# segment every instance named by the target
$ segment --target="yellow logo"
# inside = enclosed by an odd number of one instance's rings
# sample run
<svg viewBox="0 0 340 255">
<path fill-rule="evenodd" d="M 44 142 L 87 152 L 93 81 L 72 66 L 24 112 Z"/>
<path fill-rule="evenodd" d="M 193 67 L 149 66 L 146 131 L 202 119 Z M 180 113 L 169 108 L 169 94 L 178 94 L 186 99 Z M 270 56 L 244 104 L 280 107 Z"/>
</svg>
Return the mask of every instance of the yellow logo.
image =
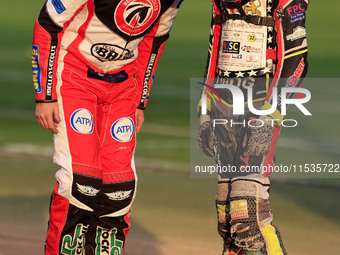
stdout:
<svg viewBox="0 0 340 255">
<path fill-rule="evenodd" d="M 252 34 L 248 35 L 248 41 L 251 42 L 255 42 L 256 40 L 256 35 L 255 34 Z"/>
<path fill-rule="evenodd" d="M 258 9 L 261 5 L 260 1 L 255 0 L 251 0 L 250 0 L 247 6 L 245 7 L 244 8 L 245 13 L 248 14 L 254 15 L 261 16 L 261 12 Z M 256 5 L 255 1 L 259 4 Z"/>
</svg>

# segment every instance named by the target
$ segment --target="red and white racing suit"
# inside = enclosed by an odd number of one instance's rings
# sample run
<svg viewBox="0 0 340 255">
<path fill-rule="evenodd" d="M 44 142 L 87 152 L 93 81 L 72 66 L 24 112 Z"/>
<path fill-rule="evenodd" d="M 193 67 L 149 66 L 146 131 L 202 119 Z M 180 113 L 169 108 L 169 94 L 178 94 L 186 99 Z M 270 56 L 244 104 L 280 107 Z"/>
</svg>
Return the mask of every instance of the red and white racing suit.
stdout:
<svg viewBox="0 0 340 255">
<path fill-rule="evenodd" d="M 58 133 L 53 135 L 55 148 L 54 161 L 61 169 L 56 173 L 57 183 L 52 195 L 49 224 L 45 250 L 45 255 L 70 254 L 102 255 L 107 254 L 124 254 L 126 236 L 130 226 L 129 214 L 136 192 L 136 176 L 134 160 L 135 138 L 135 112 L 137 107 L 143 110 L 146 106 L 153 75 L 173 22 L 182 0 L 47 0 L 35 24 L 32 55 L 33 79 L 36 92 L 36 102 L 58 102 L 61 120 L 58 126 Z"/>
<path fill-rule="evenodd" d="M 283 118 L 280 111 L 280 97 L 282 88 L 299 87 L 307 72 L 308 67 L 307 56 L 307 39 L 305 23 L 308 0 L 212 0 L 213 7 L 209 51 L 205 75 L 205 87 L 207 102 L 206 113 L 200 116 L 201 123 L 198 140 L 202 151 L 209 156 L 214 157 L 217 165 L 221 167 L 234 167 L 237 172 L 226 172 L 219 175 L 216 199 L 216 203 L 218 219 L 218 231 L 224 242 L 223 254 L 247 254 L 278 255 L 287 254 L 283 245 L 279 232 L 272 223 L 273 217 L 269 204 L 269 176 L 274 165 L 275 150 L 280 131 Z M 235 86 L 241 91 L 246 99 L 242 104 L 246 110 L 244 115 L 233 114 L 233 108 L 236 103 L 229 90 L 218 88 L 214 89 L 215 84 L 225 84 Z M 255 109 L 263 111 L 272 108 L 275 89 L 279 93 L 277 107 L 271 115 L 258 116 L 250 112 L 250 101 Z M 270 121 L 271 125 L 266 124 L 253 127 L 245 123 Z M 212 120 L 224 120 L 223 124 L 217 125 Z M 249 88 L 253 88 L 250 100 L 247 93 Z M 246 171 L 248 168 L 256 171 Z"/>
</svg>

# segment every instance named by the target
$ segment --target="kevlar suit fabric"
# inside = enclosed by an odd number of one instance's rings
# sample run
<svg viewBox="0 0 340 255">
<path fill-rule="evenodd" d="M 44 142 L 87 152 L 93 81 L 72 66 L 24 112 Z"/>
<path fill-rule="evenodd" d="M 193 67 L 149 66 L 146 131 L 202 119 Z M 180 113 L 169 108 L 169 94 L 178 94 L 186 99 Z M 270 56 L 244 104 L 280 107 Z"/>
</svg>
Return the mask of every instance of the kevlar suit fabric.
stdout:
<svg viewBox="0 0 340 255">
<path fill-rule="evenodd" d="M 205 74 L 205 83 L 199 107 L 199 112 L 202 107 L 202 98 L 205 97 L 207 101 L 206 115 L 200 115 L 201 123 L 198 140 L 201 148 L 208 156 L 214 156 L 217 166 L 235 166 L 236 172 L 227 171 L 219 173 L 216 200 L 216 205 L 218 220 L 218 231 L 223 240 L 223 254 L 287 254 L 278 230 L 272 223 L 273 217 L 269 203 L 269 176 L 273 173 L 269 169 L 275 165 L 275 150 L 284 117 L 281 113 L 280 97 L 282 88 L 295 88 L 300 86 L 308 68 L 307 56 L 308 50 L 305 24 L 308 1 L 293 0 L 212 0 L 212 16 L 208 56 Z M 235 98 L 229 89 L 222 89 L 220 85 L 228 85 L 235 86 L 242 91 L 245 100 L 244 105 L 245 112 L 241 115 L 233 114 Z M 278 94 L 279 102 L 275 110 L 272 114 L 264 116 L 253 114 L 250 110 L 250 102 L 257 110 L 265 110 L 273 104 L 274 93 Z M 248 123 L 261 122 L 267 119 L 271 120 L 269 125 L 254 128 Z M 252 99 L 249 103 L 247 91 L 252 88 Z M 252 169 L 251 173 L 241 170 Z M 216 126 L 216 119 L 222 124 Z M 293 93 L 287 97 L 294 97 Z"/>
</svg>

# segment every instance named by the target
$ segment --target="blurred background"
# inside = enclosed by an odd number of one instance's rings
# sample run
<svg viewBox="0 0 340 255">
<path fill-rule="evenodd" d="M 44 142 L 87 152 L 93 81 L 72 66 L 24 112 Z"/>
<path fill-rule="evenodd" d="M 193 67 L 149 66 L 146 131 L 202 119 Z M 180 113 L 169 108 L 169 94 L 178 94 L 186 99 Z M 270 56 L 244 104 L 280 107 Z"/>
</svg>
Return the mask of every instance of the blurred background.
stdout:
<svg viewBox="0 0 340 255">
<path fill-rule="evenodd" d="M 139 191 L 132 212 L 132 227 L 127 243 L 127 255 L 140 254 L 156 255 L 185 254 L 220 254 L 222 243 L 216 231 L 216 214 L 214 206 L 216 179 L 190 179 L 189 167 L 190 161 L 189 125 L 190 121 L 189 100 L 190 78 L 203 77 L 207 53 L 210 26 L 211 4 L 209 0 L 185 0 L 181 7 L 157 71 L 146 115 L 146 121 L 138 140 L 136 160 L 139 177 Z M 0 25 L 1 29 L 0 56 L 0 255 L 43 254 L 43 245 L 47 225 L 49 198 L 55 183 L 54 173 L 58 168 L 52 162 L 52 135 L 38 126 L 34 116 L 34 91 L 32 83 L 30 60 L 33 24 L 45 1 L 41 0 L 0 1 Z M 272 180 L 271 200 L 275 224 L 279 226 L 289 255 L 339 254 L 340 210 L 340 183 L 338 179 L 305 179 Z M 327 86 L 321 82 L 318 86 L 311 87 L 312 99 L 307 108 L 319 118 L 305 119 L 293 109 L 288 114 L 302 121 L 298 129 L 284 129 L 278 143 L 277 164 L 299 163 L 339 163 L 339 120 L 339 108 L 340 89 L 336 86 Z M 307 28 L 309 47 L 309 78 L 340 77 L 339 67 L 340 63 L 338 11 L 340 4 L 337 0 L 311 1 L 307 16 Z"/>
</svg>

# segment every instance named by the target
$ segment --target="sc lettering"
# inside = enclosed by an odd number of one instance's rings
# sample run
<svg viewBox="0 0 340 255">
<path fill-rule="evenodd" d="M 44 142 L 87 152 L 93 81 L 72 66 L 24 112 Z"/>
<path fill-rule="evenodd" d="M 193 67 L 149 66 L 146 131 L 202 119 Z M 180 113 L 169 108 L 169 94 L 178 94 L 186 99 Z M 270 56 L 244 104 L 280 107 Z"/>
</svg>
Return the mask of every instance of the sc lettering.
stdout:
<svg viewBox="0 0 340 255">
<path fill-rule="evenodd" d="M 227 46 L 229 50 L 231 50 L 238 51 L 240 46 L 241 45 L 237 42 L 227 42 L 227 45 L 229 46 Z"/>
</svg>

